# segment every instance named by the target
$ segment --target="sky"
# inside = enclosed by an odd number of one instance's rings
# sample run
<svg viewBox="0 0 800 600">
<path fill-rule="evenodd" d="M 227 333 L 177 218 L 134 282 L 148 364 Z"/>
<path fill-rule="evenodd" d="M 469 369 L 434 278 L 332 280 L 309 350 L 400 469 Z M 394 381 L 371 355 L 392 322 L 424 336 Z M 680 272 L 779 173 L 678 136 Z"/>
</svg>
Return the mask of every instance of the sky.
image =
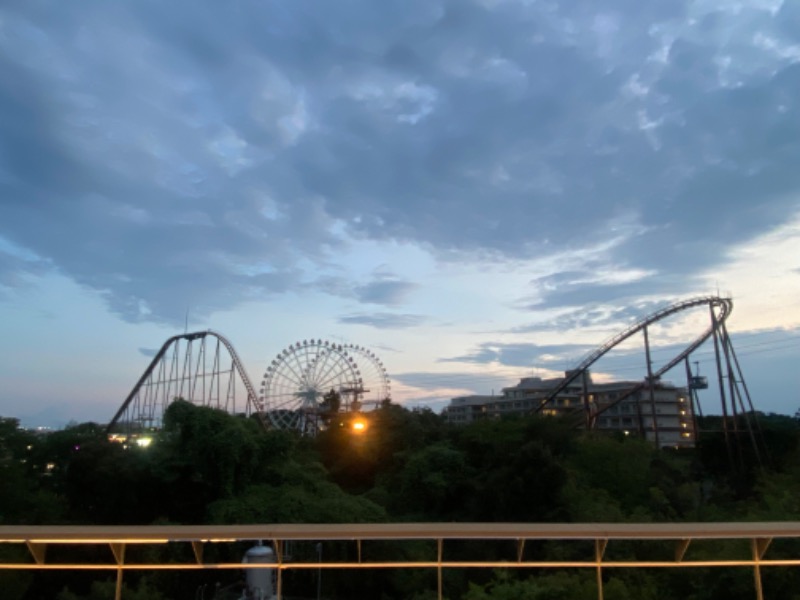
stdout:
<svg viewBox="0 0 800 600">
<path fill-rule="evenodd" d="M 230 338 L 255 382 L 278 351 L 301 339 L 319 338 L 362 345 L 379 354 L 393 382 L 394 401 L 439 409 L 454 395 L 498 393 L 526 375 L 554 376 L 636 319 L 681 298 L 717 293 L 733 296 L 735 308 L 727 323 L 756 409 L 789 415 L 800 407 L 800 3 L 789 0 L 402 0 L 281 1 L 7 0 L 0 5 L 0 413 L 35 426 L 111 418 L 162 343 L 177 332 L 212 329 Z M 664 360 L 704 328 L 704 315 L 689 312 L 653 329 L 654 360 Z M 595 368 L 596 377 L 642 379 L 644 361 L 639 340 Z M 702 374 L 713 372 L 713 356 L 707 344 L 693 358 Z M 714 413 L 713 390 L 702 401 Z"/>
</svg>

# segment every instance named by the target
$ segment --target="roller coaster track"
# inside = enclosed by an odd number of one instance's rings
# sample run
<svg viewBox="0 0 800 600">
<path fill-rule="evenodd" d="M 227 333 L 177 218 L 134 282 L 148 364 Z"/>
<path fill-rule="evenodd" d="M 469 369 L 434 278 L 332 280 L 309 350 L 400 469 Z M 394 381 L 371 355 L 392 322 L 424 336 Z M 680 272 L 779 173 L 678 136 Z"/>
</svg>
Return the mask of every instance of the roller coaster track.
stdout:
<svg viewBox="0 0 800 600">
<path fill-rule="evenodd" d="M 641 318 L 624 330 L 609 339 L 587 355 L 578 365 L 568 372 L 567 376 L 559 383 L 539 405 L 535 410 L 536 413 L 544 408 L 597 361 L 612 349 L 632 336 L 645 330 L 650 325 L 682 311 L 701 306 L 707 305 L 711 311 L 712 316 L 711 325 L 683 350 L 671 360 L 652 374 L 653 380 L 657 379 L 685 359 L 716 332 L 722 326 L 733 310 L 733 301 L 730 297 L 710 296 L 703 296 L 689 299 L 672 304 L 646 316 Z M 617 403 L 626 397 L 648 385 L 649 381 L 643 381 L 625 394 Z M 714 313 L 714 309 L 718 309 L 718 313 Z"/>
<path fill-rule="evenodd" d="M 169 349 L 177 346 L 180 341 L 184 340 L 189 343 L 199 340 L 204 342 L 206 337 L 214 338 L 225 347 L 232 361 L 232 367 L 228 372 L 231 378 L 229 385 L 234 386 L 233 376 L 237 373 L 247 393 L 246 414 L 254 414 L 263 428 L 268 430 L 268 425 L 261 412 L 256 392 L 238 355 L 231 342 L 222 335 L 210 330 L 198 332 L 186 333 L 173 336 L 166 340 L 135 385 L 107 427 L 109 432 L 119 423 L 124 414 L 139 401 L 140 394 L 144 388 L 151 384 L 153 376 L 159 366 L 163 365 Z M 191 371 L 191 355 L 184 364 L 182 377 L 187 378 L 186 371 Z M 223 371 L 219 369 L 218 358 L 215 362 L 216 372 L 209 375 L 210 377 L 219 376 Z M 173 375 L 169 382 L 173 382 L 177 378 Z M 200 376 L 195 372 L 195 377 Z M 193 375 L 189 372 L 188 377 Z M 172 401 L 174 397 L 167 400 Z M 205 371 L 202 376 L 206 376 Z"/>
</svg>

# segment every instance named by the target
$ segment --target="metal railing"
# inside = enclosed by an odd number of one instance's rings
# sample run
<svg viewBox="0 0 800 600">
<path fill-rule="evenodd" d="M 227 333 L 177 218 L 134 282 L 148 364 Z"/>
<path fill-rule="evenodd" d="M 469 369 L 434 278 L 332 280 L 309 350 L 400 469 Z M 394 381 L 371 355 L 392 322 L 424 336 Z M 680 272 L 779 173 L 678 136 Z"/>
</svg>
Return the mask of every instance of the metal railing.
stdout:
<svg viewBox="0 0 800 600">
<path fill-rule="evenodd" d="M 455 568 L 590 569 L 596 572 L 598 599 L 603 600 L 603 571 L 609 569 L 654 568 L 749 568 L 753 570 L 755 599 L 764 600 L 761 573 L 762 568 L 800 566 L 800 555 L 770 554 L 771 543 L 778 538 L 800 540 L 800 522 L 749 522 L 745 523 L 708 523 L 618 524 L 596 523 L 570 524 L 533 523 L 389 523 L 367 524 L 306 524 L 191 526 L 0 526 L 0 543 L 23 544 L 29 549 L 24 560 L 0 562 L 0 570 L 92 570 L 117 572 L 117 598 L 120 598 L 123 573 L 131 570 L 276 569 L 276 598 L 282 599 L 282 573 L 289 570 L 330 569 L 350 570 L 367 569 L 431 569 L 437 572 L 438 597 L 442 598 L 442 570 Z M 270 542 L 275 552 L 275 564 L 204 561 L 206 544 L 230 544 L 257 540 Z M 511 559 L 489 560 L 448 557 L 448 546 L 460 540 L 487 541 L 508 540 L 515 550 Z M 377 541 L 403 541 L 426 540 L 434 543 L 430 558 L 423 560 L 374 558 L 370 556 L 369 543 Z M 125 551 L 129 546 L 178 544 L 192 547 L 192 562 L 128 562 Z M 355 560 L 322 559 L 321 553 L 311 554 L 306 560 L 294 554 L 289 558 L 283 551 L 287 543 L 337 541 L 353 544 Z M 48 547 L 65 545 L 107 546 L 110 551 L 106 562 L 95 561 L 67 563 L 48 560 Z M 583 558 L 556 560 L 531 558 L 525 546 L 548 541 L 583 542 L 582 549 L 590 548 Z M 614 545 L 628 541 L 671 545 L 671 556 L 660 560 L 612 557 Z M 709 558 L 706 552 L 693 552 L 693 543 L 711 540 L 747 541 L 747 553 L 731 558 Z"/>
</svg>

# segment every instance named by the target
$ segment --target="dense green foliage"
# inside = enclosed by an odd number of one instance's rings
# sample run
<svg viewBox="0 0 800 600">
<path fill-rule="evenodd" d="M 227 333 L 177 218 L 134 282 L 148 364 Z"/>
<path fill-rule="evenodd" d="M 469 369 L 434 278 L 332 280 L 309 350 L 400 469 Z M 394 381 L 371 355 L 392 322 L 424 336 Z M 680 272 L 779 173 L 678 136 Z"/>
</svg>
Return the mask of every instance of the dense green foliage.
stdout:
<svg viewBox="0 0 800 600">
<path fill-rule="evenodd" d="M 366 430 L 355 432 L 347 414 L 332 418 L 327 430 L 314 439 L 279 431 L 264 433 L 255 421 L 178 401 L 168 407 L 164 428 L 147 448 L 110 442 L 97 424 L 82 424 L 42 436 L 20 429 L 15 419 L 0 419 L 0 524 L 97 524 L 436 521 L 594 522 L 625 521 L 796 520 L 800 515 L 800 425 L 797 418 L 768 415 L 759 418 L 763 435 L 756 450 L 745 435 L 729 449 L 721 434 L 705 433 L 697 450 L 659 451 L 639 439 L 577 432 L 554 419 L 536 417 L 480 421 L 465 427 L 447 426 L 436 414 L 388 405 L 368 415 Z M 454 571 L 445 572 L 445 594 L 452 600 L 596 598 L 594 572 Z M 621 570 L 606 574 L 605 599 L 687 598 L 694 600 L 753 598 L 752 574 L 743 569 L 720 572 Z M 330 570 L 321 581 L 324 598 L 430 599 L 436 583 L 431 572 L 367 572 L 358 576 Z M 0 573 L 2 598 L 79 600 L 109 598 L 114 582 L 90 573 L 50 573 L 10 572 Z M 202 587 L 205 598 L 237 598 L 241 573 L 198 573 L 127 574 L 124 597 L 175 600 L 194 597 Z M 770 597 L 799 598 L 800 575 L 785 568 L 764 574 Z M 287 573 L 285 584 L 294 596 L 316 597 L 316 575 Z M 540 557 L 562 559 L 578 551 L 572 546 L 553 542 L 528 550 Z M 409 559 L 430 558 L 430 546 L 407 544 L 400 551 Z M 494 558 L 509 548 L 486 544 L 469 552 Z M 350 556 L 348 546 L 325 545 L 326 556 Z M 703 550 L 713 557 L 736 551 L 720 544 Z M 310 544 L 296 546 L 294 553 L 311 555 L 321 550 Z M 396 558 L 398 550 L 387 543 L 372 550 Z M 633 556 L 641 548 L 621 546 L 617 551 Z M 230 561 L 239 561 L 244 548 L 234 548 Z M 718 425 L 712 416 L 702 424 L 706 430 Z M 25 549 L 3 547 L 5 557 Z"/>
</svg>

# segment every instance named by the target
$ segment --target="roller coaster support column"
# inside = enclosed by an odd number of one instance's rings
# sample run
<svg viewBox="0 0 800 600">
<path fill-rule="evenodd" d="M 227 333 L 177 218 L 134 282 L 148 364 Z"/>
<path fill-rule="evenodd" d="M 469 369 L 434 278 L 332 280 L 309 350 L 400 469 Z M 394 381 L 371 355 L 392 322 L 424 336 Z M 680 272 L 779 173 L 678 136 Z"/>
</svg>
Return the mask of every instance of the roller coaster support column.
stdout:
<svg viewBox="0 0 800 600">
<path fill-rule="evenodd" d="M 724 379 L 722 371 L 719 343 L 719 335 L 717 318 L 713 306 L 710 305 L 709 308 L 712 322 L 715 356 L 720 396 L 721 404 L 723 415 L 723 432 L 730 465 L 732 469 L 736 467 L 732 451 L 729 429 L 727 403 L 724 386 Z"/>
<path fill-rule="evenodd" d="M 740 465 L 744 470 L 745 466 L 745 461 L 742 448 L 740 426 L 740 413 L 737 407 L 737 392 L 736 377 L 731 360 L 730 353 L 731 342 L 723 323 L 719 326 L 719 334 L 726 365 L 732 420 L 732 437 L 735 444 L 736 452 Z M 741 407 L 741 419 L 748 420 L 743 404 Z M 749 429 L 749 420 L 747 425 Z"/>
<path fill-rule="evenodd" d="M 589 402 L 587 375 L 587 371 L 584 369 L 581 373 L 582 391 L 582 395 L 585 417 L 585 425 L 587 429 L 593 429 L 593 420 Z"/>
<path fill-rule="evenodd" d="M 738 375 L 738 382 L 741 383 L 743 392 L 748 404 L 749 409 L 749 413 L 755 426 L 747 418 L 747 425 L 759 465 L 763 465 L 762 459 L 755 435 L 758 432 L 758 438 L 763 442 L 764 438 L 756 412 L 745 380 L 733 345 L 729 337 L 726 326 L 723 324 L 722 328 L 729 343 L 729 349 L 735 371 Z M 763 445 L 764 459 L 768 464 L 771 460 L 767 447 Z M 742 401 L 741 393 L 739 393 L 739 400 L 744 414 L 747 415 L 747 412 Z"/>
<path fill-rule="evenodd" d="M 694 444 L 697 444 L 698 440 L 698 422 L 697 420 L 699 408 L 699 400 L 696 396 L 696 391 L 693 386 L 693 375 L 690 367 L 689 356 L 684 359 L 687 379 L 687 388 L 689 403 L 689 407 L 692 417 L 692 427 Z"/>
<path fill-rule="evenodd" d="M 648 327 L 644 325 L 643 330 L 647 368 L 647 378 L 649 391 L 651 410 L 651 420 L 654 433 L 655 448 L 660 449 L 660 445 L 656 404 L 655 397 L 655 381 L 653 377 L 648 331 Z"/>
<path fill-rule="evenodd" d="M 735 354 L 734 348 L 724 323 L 721 328 L 724 344 L 725 355 L 728 366 L 732 397 L 731 402 L 738 401 L 742 424 L 746 428 L 752 444 L 755 457 L 759 465 L 763 467 L 761 453 L 754 431 L 759 427 L 758 422 L 750 396 Z M 746 407 L 738 383 L 742 383 L 742 388 L 748 401 L 749 411 Z M 741 447 L 739 447 L 740 460 L 744 461 Z M 739 436 L 738 425 L 737 427 L 737 441 Z M 763 439 L 763 434 L 759 437 Z"/>
</svg>

